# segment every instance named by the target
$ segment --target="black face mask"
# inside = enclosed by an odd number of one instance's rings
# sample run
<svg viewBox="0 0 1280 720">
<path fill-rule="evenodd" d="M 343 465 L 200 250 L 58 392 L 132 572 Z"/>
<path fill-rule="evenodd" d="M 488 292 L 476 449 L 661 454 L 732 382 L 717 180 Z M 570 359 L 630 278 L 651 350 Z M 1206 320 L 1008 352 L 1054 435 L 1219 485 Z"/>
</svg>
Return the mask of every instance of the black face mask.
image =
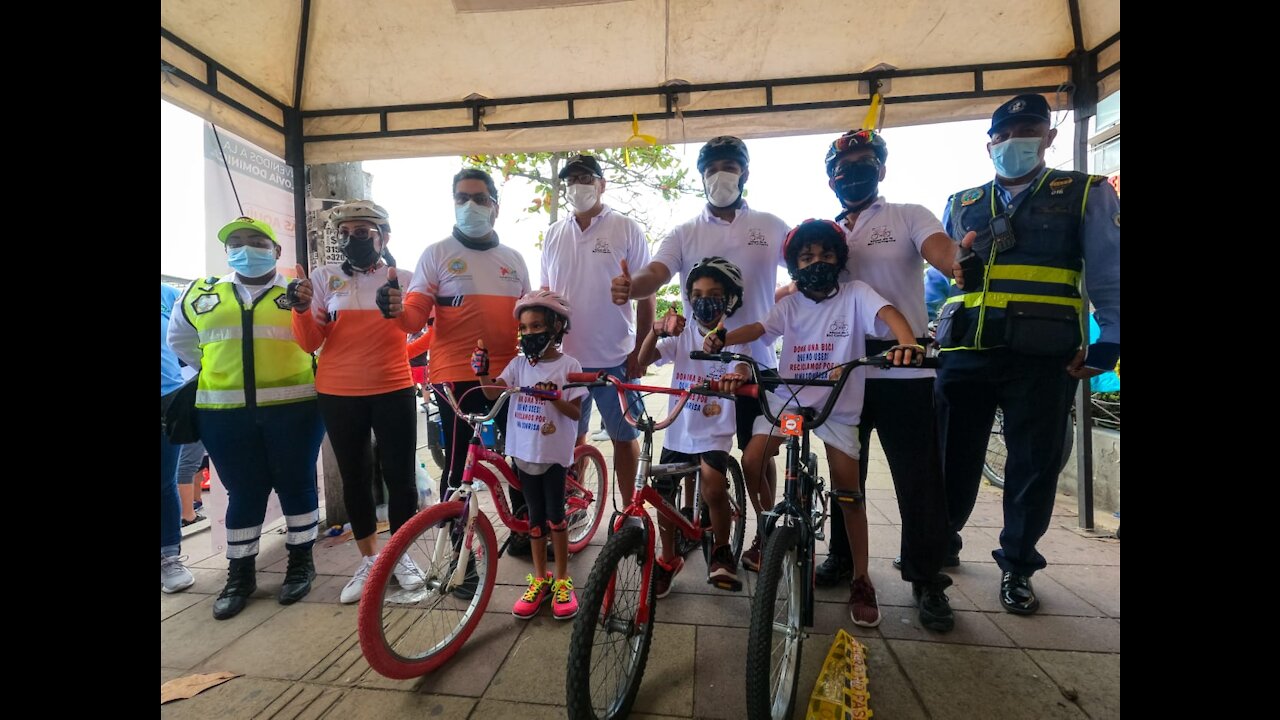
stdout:
<svg viewBox="0 0 1280 720">
<path fill-rule="evenodd" d="M 842 174 L 835 176 L 835 190 L 838 198 L 852 211 L 859 211 L 877 197 L 880 166 L 876 163 L 868 161 L 848 164 L 839 168 Z"/>
<path fill-rule="evenodd" d="M 522 353 L 531 365 L 536 365 L 538 361 L 550 345 L 552 337 L 552 331 L 545 331 L 540 333 L 522 334 L 519 339 L 520 348 Z"/>
<path fill-rule="evenodd" d="M 720 317 L 727 305 L 727 298 L 719 297 L 699 297 L 691 299 L 691 307 L 694 318 L 706 327 L 711 327 Z"/>
<path fill-rule="evenodd" d="M 797 287 L 800 291 L 819 295 L 826 299 L 838 285 L 838 271 L 835 263 L 821 262 L 816 262 L 797 270 L 792 274 Z"/>
<path fill-rule="evenodd" d="M 378 261 L 380 254 L 374 247 L 373 237 L 368 237 L 362 240 L 355 237 L 348 237 L 341 250 L 355 269 L 366 269 L 371 267 Z"/>
</svg>

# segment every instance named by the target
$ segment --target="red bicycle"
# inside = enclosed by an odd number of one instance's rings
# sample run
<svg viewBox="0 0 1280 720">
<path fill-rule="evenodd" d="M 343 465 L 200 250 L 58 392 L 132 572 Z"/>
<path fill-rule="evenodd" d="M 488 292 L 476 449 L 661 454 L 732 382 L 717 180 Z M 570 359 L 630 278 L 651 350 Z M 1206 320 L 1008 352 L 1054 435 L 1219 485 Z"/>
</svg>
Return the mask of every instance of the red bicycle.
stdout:
<svg viewBox="0 0 1280 720">
<path fill-rule="evenodd" d="M 481 510 L 473 485 L 477 479 L 487 487 L 499 517 L 512 533 L 529 533 L 528 520 L 513 515 L 499 480 L 499 473 L 515 490 L 521 487 L 519 479 L 503 456 L 483 446 L 481 427 L 499 413 L 508 397 L 519 392 L 544 399 L 557 399 L 560 392 L 524 387 L 505 388 L 488 413 L 464 413 L 447 385 L 443 396 L 461 419 L 473 427 L 461 486 L 451 491 L 446 501 L 419 512 L 392 536 L 372 568 L 359 603 L 358 626 L 361 649 L 368 663 L 383 676 L 405 680 L 432 672 L 450 659 L 465 643 L 483 615 L 496 580 L 496 560 L 501 553 L 491 521 Z M 583 551 L 598 528 L 608 493 L 606 463 L 597 448 L 587 445 L 575 448 L 573 464 L 566 474 L 566 516 L 570 554 Z M 404 587 L 393 574 L 402 557 L 410 559 L 419 570 L 419 581 Z M 564 387 L 582 386 L 571 382 Z"/>
<path fill-rule="evenodd" d="M 594 565 L 582 592 L 569 650 L 566 693 L 570 719 L 625 717 L 630 711 L 641 682 L 652 637 L 656 599 L 654 576 L 657 532 L 645 506 L 651 505 L 691 543 L 701 543 L 707 559 L 712 549 L 710 514 L 703 509 L 692 523 L 648 482 L 655 477 L 695 475 L 695 498 L 701 498 L 700 463 L 652 464 L 653 433 L 669 426 L 677 418 L 691 394 L 730 398 L 734 396 L 709 390 L 706 385 L 683 389 L 627 384 L 616 378 L 585 373 L 569 375 L 570 382 L 593 381 L 591 385 L 615 385 L 626 421 L 643 433 L 634 494 L 630 505 L 611 519 L 611 534 Z M 738 462 L 730 458 L 725 478 L 730 503 L 730 547 L 735 557 L 739 555 L 745 530 L 745 488 Z M 626 399 L 626 391 L 678 395 L 678 400 L 665 419 L 657 422 L 640 407 L 641 418 L 634 417 Z"/>
</svg>

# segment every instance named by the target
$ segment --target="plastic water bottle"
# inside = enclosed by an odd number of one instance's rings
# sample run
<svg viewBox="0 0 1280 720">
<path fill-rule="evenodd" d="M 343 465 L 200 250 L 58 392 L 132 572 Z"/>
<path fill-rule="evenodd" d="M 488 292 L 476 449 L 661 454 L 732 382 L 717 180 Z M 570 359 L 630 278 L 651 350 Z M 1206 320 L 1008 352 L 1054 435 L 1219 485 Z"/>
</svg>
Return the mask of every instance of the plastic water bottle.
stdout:
<svg viewBox="0 0 1280 720">
<path fill-rule="evenodd" d="M 433 483 L 425 464 L 421 462 L 415 473 L 415 479 L 418 497 L 418 509 L 421 510 L 429 506 L 433 503 L 432 490 Z"/>
</svg>

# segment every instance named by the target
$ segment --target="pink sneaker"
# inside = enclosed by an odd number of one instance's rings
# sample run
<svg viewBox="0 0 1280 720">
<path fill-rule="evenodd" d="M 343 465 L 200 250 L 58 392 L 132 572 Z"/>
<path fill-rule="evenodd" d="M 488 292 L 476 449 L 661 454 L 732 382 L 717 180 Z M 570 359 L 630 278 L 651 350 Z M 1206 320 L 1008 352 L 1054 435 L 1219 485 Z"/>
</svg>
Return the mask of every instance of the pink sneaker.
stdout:
<svg viewBox="0 0 1280 720">
<path fill-rule="evenodd" d="M 526 579 L 529 583 L 528 589 L 516 602 L 511 613 L 516 617 L 522 619 L 531 619 L 537 614 L 545 600 L 549 597 L 552 586 L 552 578 L 549 572 L 544 578 L 535 578 L 532 574 L 528 574 Z"/>
<path fill-rule="evenodd" d="M 553 615 L 558 620 L 567 620 L 575 617 L 578 612 L 578 604 L 571 577 L 566 579 L 554 581 L 552 593 Z"/>
</svg>

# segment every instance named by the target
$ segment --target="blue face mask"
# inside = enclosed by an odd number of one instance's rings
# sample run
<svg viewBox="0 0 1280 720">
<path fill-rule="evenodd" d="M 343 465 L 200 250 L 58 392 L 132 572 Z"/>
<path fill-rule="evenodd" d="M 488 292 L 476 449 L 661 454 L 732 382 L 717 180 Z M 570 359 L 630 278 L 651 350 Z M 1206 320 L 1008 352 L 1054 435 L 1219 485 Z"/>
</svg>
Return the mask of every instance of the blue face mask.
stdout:
<svg viewBox="0 0 1280 720">
<path fill-rule="evenodd" d="M 480 206 L 473 201 L 469 201 L 463 205 L 455 206 L 456 227 L 465 235 L 472 238 L 486 238 L 492 231 L 492 208 Z"/>
<path fill-rule="evenodd" d="M 276 257 L 274 248 L 258 248 L 247 246 L 241 246 L 228 249 L 228 265 L 243 277 L 253 278 L 262 276 L 276 269 Z"/>
<path fill-rule="evenodd" d="M 1002 177 L 1012 179 L 1020 178 L 1031 173 L 1039 165 L 1039 150 L 1043 137 L 1034 137 L 1032 138 L 1012 138 L 991 147 L 991 155 L 996 172 Z"/>
</svg>

